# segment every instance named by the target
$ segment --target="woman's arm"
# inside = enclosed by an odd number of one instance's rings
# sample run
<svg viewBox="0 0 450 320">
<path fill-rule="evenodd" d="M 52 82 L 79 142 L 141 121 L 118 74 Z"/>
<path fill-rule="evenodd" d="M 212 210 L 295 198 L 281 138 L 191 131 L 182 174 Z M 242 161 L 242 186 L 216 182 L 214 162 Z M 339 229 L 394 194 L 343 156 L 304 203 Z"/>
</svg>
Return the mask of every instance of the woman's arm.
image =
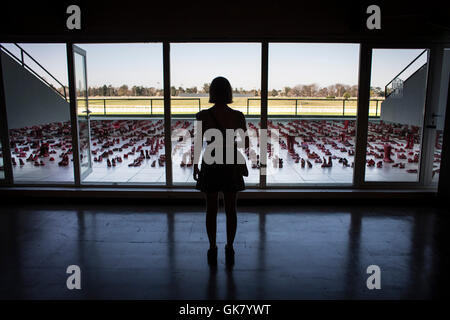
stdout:
<svg viewBox="0 0 450 320">
<path fill-rule="evenodd" d="M 240 128 L 241 129 L 244 131 L 245 136 L 240 138 L 243 139 L 245 139 L 245 149 L 248 149 L 250 146 L 250 141 L 247 130 L 248 130 L 247 127 L 246 120 L 244 115 L 241 111 L 241 115 Z"/>
<path fill-rule="evenodd" d="M 199 169 L 198 165 L 200 160 L 201 153 L 203 145 L 203 125 L 200 114 L 198 113 L 197 112 L 196 119 L 194 126 L 194 159 L 193 177 L 196 182 L 198 179 Z"/>
</svg>

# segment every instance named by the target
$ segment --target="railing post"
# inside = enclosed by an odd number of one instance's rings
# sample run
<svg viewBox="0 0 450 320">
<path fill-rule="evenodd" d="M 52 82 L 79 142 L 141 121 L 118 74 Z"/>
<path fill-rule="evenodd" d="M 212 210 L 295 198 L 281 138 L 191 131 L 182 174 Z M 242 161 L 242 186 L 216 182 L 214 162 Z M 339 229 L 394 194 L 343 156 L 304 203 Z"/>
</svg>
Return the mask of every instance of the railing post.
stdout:
<svg viewBox="0 0 450 320">
<path fill-rule="evenodd" d="M 299 100 L 295 99 L 295 116 L 299 115 L 298 114 L 298 101 Z"/>
<path fill-rule="evenodd" d="M 153 100 L 151 97 L 150 102 L 150 109 L 151 107 L 150 111 L 150 115 L 153 115 L 153 110 L 152 112 L 153 108 Z"/>
<path fill-rule="evenodd" d="M 376 100 L 376 113 L 375 115 L 377 118 L 378 114 L 378 100 Z M 369 105 L 370 107 L 370 104 Z"/>
<path fill-rule="evenodd" d="M 249 102 L 250 98 L 247 98 L 247 115 L 249 115 Z"/>
<path fill-rule="evenodd" d="M 199 109 L 199 113 L 201 110 L 201 102 L 199 97 L 198 99 Z"/>
<path fill-rule="evenodd" d="M 106 99 L 103 99 L 104 105 L 104 115 L 106 115 Z"/>
<path fill-rule="evenodd" d="M 345 99 L 343 99 L 342 102 L 342 116 L 345 116 Z"/>
</svg>

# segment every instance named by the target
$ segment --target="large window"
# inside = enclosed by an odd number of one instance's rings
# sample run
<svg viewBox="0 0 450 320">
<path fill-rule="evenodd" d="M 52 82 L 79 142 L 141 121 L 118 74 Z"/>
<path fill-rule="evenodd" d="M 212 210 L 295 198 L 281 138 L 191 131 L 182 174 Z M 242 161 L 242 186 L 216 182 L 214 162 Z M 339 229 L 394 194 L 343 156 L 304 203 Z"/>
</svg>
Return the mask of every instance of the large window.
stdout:
<svg viewBox="0 0 450 320">
<path fill-rule="evenodd" d="M 193 130 L 193 125 L 196 113 L 213 105 L 209 101 L 209 85 L 216 76 L 223 76 L 229 80 L 233 89 L 233 103 L 228 106 L 244 113 L 246 117 L 251 139 L 251 148 L 249 152 L 259 153 L 259 148 L 256 137 L 256 131 L 259 127 L 260 107 L 261 61 L 261 45 L 257 43 L 176 43 L 171 45 L 171 93 L 172 131 L 179 129 Z M 194 141 L 188 142 L 180 137 L 172 136 L 173 182 L 177 184 L 194 184 L 191 162 L 189 155 Z M 245 178 L 247 185 L 255 185 L 259 183 L 259 167 L 257 163 L 253 164 L 248 160 L 249 176 Z"/>
<path fill-rule="evenodd" d="M 70 108 L 68 100 L 66 44 L 2 44 L 2 63 L 10 146 L 14 181 L 20 183 L 73 183 L 72 147 L 70 117 Z"/>
<path fill-rule="evenodd" d="M 176 186 L 194 187 L 195 183 L 192 176 L 194 119 L 197 112 L 210 108 L 209 87 L 214 77 L 223 76 L 230 81 L 233 91 L 233 102 L 228 106 L 245 114 L 251 144 L 245 155 L 250 175 L 244 179 L 247 187 L 308 187 L 316 185 L 351 186 L 354 177 L 359 181 L 362 174 L 365 186 L 379 185 L 375 182 L 398 182 L 412 185 L 419 182 L 436 184 L 439 180 L 449 69 L 449 49 L 443 51 L 442 78 L 438 81 L 439 88 L 430 88 L 431 98 L 426 102 L 430 50 L 426 48 L 402 49 L 372 49 L 368 126 L 362 129 L 367 132 L 366 164 L 355 173 L 356 133 L 358 102 L 359 44 L 343 43 L 268 43 L 268 66 L 262 65 L 262 43 L 210 43 L 169 43 L 168 59 L 170 86 L 170 125 L 165 122 L 163 43 L 76 44 L 69 48 L 64 44 L 25 44 L 1 43 L 1 52 L 7 120 L 9 131 L 7 137 L 11 153 L 11 164 L 4 162 L 4 146 L 0 145 L 0 181 L 11 166 L 13 182 L 20 184 L 72 184 L 79 179 L 82 184 L 167 185 L 167 167 L 171 168 L 172 183 Z M 267 170 L 261 170 L 259 138 L 261 125 L 266 119 L 269 132 L 267 147 Z M 71 119 L 67 60 L 73 66 L 75 109 L 76 119 Z M 267 119 L 261 117 L 261 81 L 267 66 Z M 171 134 L 171 159 L 166 158 L 165 134 Z M 72 142 L 72 123 L 77 125 L 77 141 Z M 73 51 L 73 60 L 67 58 L 67 48 Z M 79 159 L 72 157 L 79 152 Z"/>
<path fill-rule="evenodd" d="M 268 128 L 279 130 L 280 153 L 269 154 L 268 165 L 278 169 L 268 174 L 267 183 L 271 185 L 348 183 L 352 183 L 355 146 L 355 129 L 357 104 L 358 62 L 359 45 L 351 44 L 271 43 L 269 47 L 268 102 Z"/>
<path fill-rule="evenodd" d="M 82 44 L 76 45 L 85 51 L 87 66 L 87 84 L 88 104 L 83 94 L 82 75 L 76 80 L 79 127 L 80 153 L 87 149 L 82 147 L 83 141 L 89 138 L 92 171 L 83 178 L 83 183 L 132 184 L 165 184 L 165 155 L 164 128 L 162 43 L 132 44 Z M 76 59 L 79 55 L 75 54 L 75 77 L 81 65 Z M 80 160 L 83 171 L 83 161 L 87 160 L 86 154 Z"/>
<path fill-rule="evenodd" d="M 374 118 L 369 114 L 367 149 L 365 177 L 366 181 L 409 182 L 418 182 L 422 145 L 423 123 L 427 78 L 427 65 L 428 51 L 423 49 L 374 49 L 372 53 L 371 96 L 385 97 L 380 106 L 380 118 Z"/>
</svg>

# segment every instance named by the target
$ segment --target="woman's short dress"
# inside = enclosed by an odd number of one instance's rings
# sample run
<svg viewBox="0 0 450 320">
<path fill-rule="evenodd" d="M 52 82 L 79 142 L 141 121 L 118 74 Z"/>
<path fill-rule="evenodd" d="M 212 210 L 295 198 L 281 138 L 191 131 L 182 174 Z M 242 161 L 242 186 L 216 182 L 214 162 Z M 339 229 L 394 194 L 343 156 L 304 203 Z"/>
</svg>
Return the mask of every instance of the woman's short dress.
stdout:
<svg viewBox="0 0 450 320">
<path fill-rule="evenodd" d="M 196 186 L 196 189 L 206 193 L 215 192 L 237 192 L 245 189 L 245 185 L 243 176 L 239 166 L 234 161 L 234 164 L 206 164 L 203 158 L 201 165 L 199 176 Z M 202 124 L 203 132 L 211 128 L 220 129 L 213 125 L 215 122 L 211 119 L 211 115 L 209 115 L 210 110 L 204 110 L 196 114 L 197 120 L 201 120 Z M 241 114 L 236 117 L 244 120 L 245 125 L 245 117 L 240 111 L 234 111 Z M 234 154 L 236 155 L 238 151 L 236 146 L 234 143 Z M 224 152 L 223 154 L 225 160 L 226 158 L 226 149 L 224 146 Z M 212 142 L 209 140 L 208 144 Z"/>
</svg>

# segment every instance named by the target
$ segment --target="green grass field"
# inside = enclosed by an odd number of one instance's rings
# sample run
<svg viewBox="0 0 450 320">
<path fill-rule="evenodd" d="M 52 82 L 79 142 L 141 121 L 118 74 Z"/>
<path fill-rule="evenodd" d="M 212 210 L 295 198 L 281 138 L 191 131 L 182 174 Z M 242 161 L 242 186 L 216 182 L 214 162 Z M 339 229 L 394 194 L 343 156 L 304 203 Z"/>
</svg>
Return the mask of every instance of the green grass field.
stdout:
<svg viewBox="0 0 450 320">
<path fill-rule="evenodd" d="M 346 100 L 345 103 L 340 99 L 323 99 L 315 98 L 311 99 L 299 97 L 296 104 L 295 98 L 277 98 L 269 97 L 268 104 L 268 114 L 285 116 L 294 115 L 341 116 L 352 116 L 356 115 L 357 105 L 356 99 Z M 147 114 L 156 115 L 163 115 L 164 111 L 164 105 L 162 97 L 134 98 L 104 98 L 91 97 L 89 100 L 89 109 L 92 115 L 143 115 Z M 171 106 L 172 114 L 194 114 L 200 110 L 209 108 L 213 105 L 208 102 L 208 97 L 189 98 L 173 97 L 171 101 Z M 240 111 L 247 115 L 256 115 L 260 114 L 260 101 L 258 97 L 235 97 L 230 107 Z M 381 101 L 378 101 L 370 100 L 370 116 L 380 115 Z M 79 101 L 79 114 L 84 110 L 84 101 Z"/>
</svg>

